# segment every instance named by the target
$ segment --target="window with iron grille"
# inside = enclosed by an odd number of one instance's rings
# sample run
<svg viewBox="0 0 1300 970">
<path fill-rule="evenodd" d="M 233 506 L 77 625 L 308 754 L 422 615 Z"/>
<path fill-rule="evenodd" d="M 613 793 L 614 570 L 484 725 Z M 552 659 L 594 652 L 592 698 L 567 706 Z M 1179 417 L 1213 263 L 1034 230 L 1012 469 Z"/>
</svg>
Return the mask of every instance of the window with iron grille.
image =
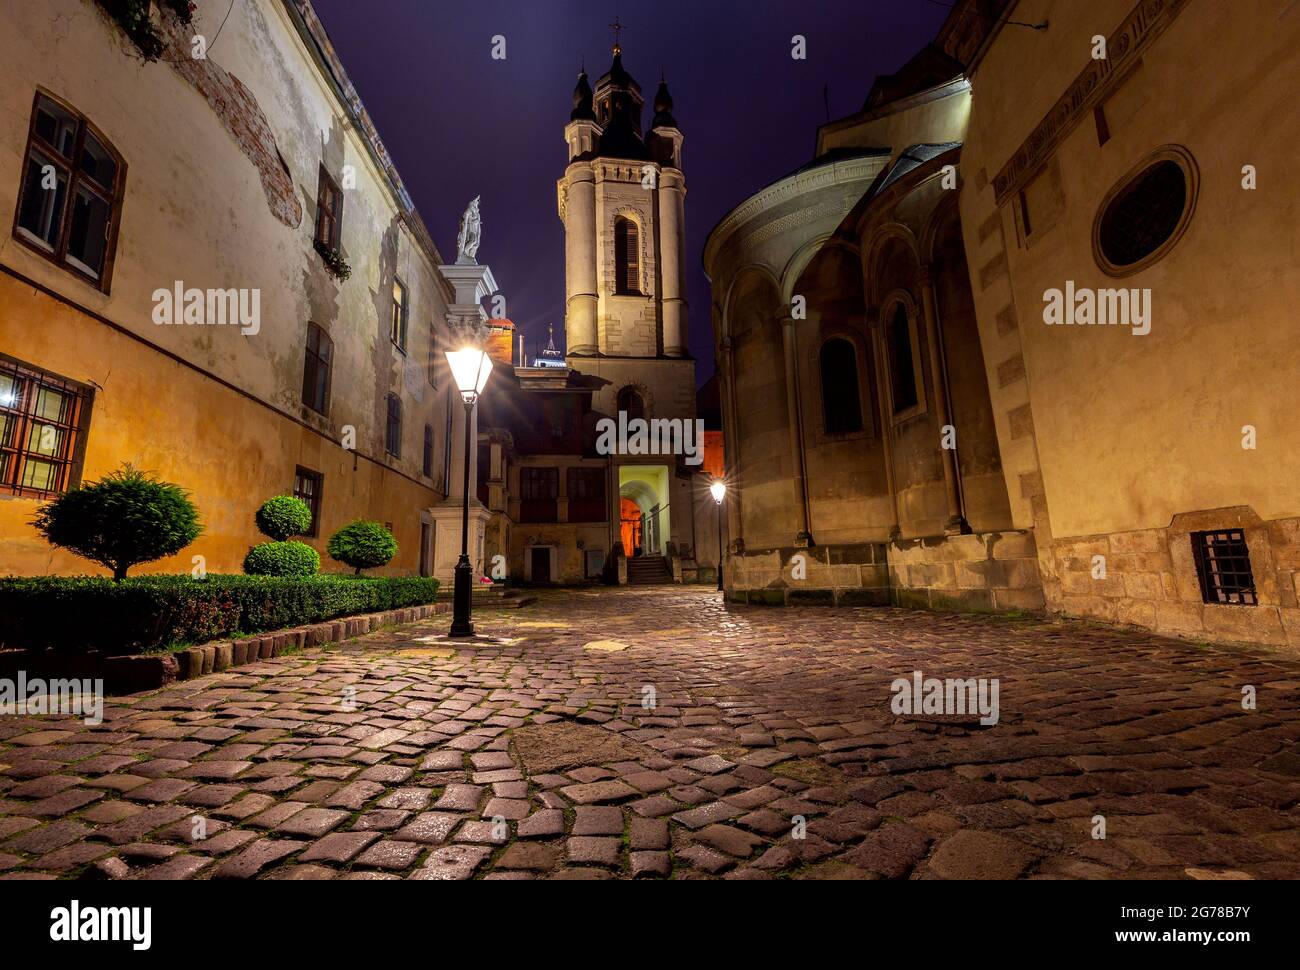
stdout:
<svg viewBox="0 0 1300 970">
<path fill-rule="evenodd" d="M 385 448 L 387 453 L 394 457 L 400 457 L 401 453 L 402 418 L 402 405 L 397 395 L 390 393 L 387 397 L 387 410 L 385 436 Z"/>
<path fill-rule="evenodd" d="M 319 174 L 315 241 L 331 249 L 338 249 L 341 236 L 341 224 L 343 197 L 338 185 L 322 165 Z"/>
<path fill-rule="evenodd" d="M 327 415 L 328 411 L 332 365 L 332 339 L 317 325 L 309 322 L 307 333 L 302 398 L 303 403 L 321 415 Z"/>
<path fill-rule="evenodd" d="M 558 514 L 557 504 L 558 496 L 558 469 L 553 467 L 522 467 L 520 471 L 520 491 L 521 499 L 520 522 L 556 522 Z"/>
<path fill-rule="evenodd" d="M 1227 529 L 1196 532 L 1190 534 L 1203 602 L 1214 604 L 1258 605 L 1255 585 L 1251 568 L 1248 549 L 1243 530 Z"/>
<path fill-rule="evenodd" d="M 20 242 L 108 293 L 126 168 L 121 156 L 86 119 L 70 107 L 45 94 L 37 93 L 32 111 L 13 233 Z"/>
<path fill-rule="evenodd" d="M 596 467 L 572 467 L 567 470 L 568 518 L 569 522 L 602 522 L 608 519 L 605 482 L 606 478 L 605 468 Z"/>
<path fill-rule="evenodd" d="M 422 472 L 426 476 L 431 477 L 433 469 L 434 439 L 434 432 L 432 426 L 426 424 L 424 428 Z"/>
<path fill-rule="evenodd" d="M 637 225 L 627 218 L 619 217 L 615 223 L 615 274 L 616 293 L 622 295 L 640 295 L 639 248 L 639 233 Z"/>
<path fill-rule="evenodd" d="M 79 483 L 93 395 L 90 388 L 0 354 L 0 488 L 13 494 L 43 498 L 64 492 Z"/>
<path fill-rule="evenodd" d="M 321 513 L 323 484 L 323 474 L 299 466 L 296 468 L 295 477 L 294 496 L 304 502 L 311 510 L 311 526 L 304 535 L 308 537 L 318 537 L 320 533 L 319 525 Z"/>
<path fill-rule="evenodd" d="M 409 310 L 407 289 L 401 281 L 394 277 L 392 292 L 392 298 L 390 322 L 390 338 L 393 344 L 405 354 L 406 348 Z"/>
</svg>

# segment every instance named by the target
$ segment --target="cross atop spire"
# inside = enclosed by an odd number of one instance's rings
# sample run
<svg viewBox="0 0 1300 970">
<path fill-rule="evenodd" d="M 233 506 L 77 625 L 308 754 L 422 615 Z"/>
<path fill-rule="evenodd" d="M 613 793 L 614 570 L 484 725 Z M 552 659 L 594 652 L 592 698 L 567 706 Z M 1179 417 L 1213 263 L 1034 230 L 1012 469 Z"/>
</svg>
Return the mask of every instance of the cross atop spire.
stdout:
<svg viewBox="0 0 1300 970">
<path fill-rule="evenodd" d="M 629 28 L 625 25 L 621 24 L 620 18 L 616 16 L 615 21 L 609 25 L 613 33 L 614 39 L 612 51 L 615 54 L 620 54 L 622 50 L 620 40 L 620 32 Z"/>
</svg>

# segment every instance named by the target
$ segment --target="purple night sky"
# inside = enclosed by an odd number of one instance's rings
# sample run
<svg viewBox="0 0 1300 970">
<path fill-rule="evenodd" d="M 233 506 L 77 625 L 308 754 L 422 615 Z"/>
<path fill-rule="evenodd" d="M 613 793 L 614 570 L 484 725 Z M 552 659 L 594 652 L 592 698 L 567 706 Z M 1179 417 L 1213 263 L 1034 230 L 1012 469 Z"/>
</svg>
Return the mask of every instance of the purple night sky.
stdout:
<svg viewBox="0 0 1300 970">
<path fill-rule="evenodd" d="M 674 113 L 684 134 L 691 351 L 699 358 L 698 378 L 702 383 L 714 371 L 708 285 L 700 261 L 705 236 L 725 213 L 763 186 L 793 171 L 813 157 L 816 126 L 826 120 L 822 85 L 828 85 L 832 119 L 858 111 L 876 75 L 895 71 L 937 33 L 947 7 L 931 0 L 667 0 L 629 5 L 588 0 L 312 0 L 315 7 L 444 257 L 453 257 L 459 216 L 470 199 L 481 193 L 484 240 L 478 259 L 490 265 L 507 301 L 507 313 L 526 336 L 529 356 L 545 342 L 548 322 L 563 339 L 564 243 L 554 187 L 567 162 L 563 135 L 579 64 L 584 61 L 592 83 L 610 67 L 611 23 L 617 15 L 628 28 L 623 34 L 624 64 L 640 84 L 647 101 L 642 123 L 648 125 L 661 68 L 675 100 Z M 807 60 L 791 59 L 791 37 L 807 37 Z M 491 59 L 491 37 L 505 35 L 507 59 Z"/>
</svg>

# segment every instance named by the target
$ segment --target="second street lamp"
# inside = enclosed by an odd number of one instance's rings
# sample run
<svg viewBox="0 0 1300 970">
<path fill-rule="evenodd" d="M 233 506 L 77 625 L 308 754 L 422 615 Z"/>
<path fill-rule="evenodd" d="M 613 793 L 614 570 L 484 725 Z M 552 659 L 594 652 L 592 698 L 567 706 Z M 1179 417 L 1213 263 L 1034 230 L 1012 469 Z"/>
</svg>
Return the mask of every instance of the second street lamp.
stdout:
<svg viewBox="0 0 1300 970">
<path fill-rule="evenodd" d="M 717 591 L 723 591 L 723 553 L 722 530 L 722 503 L 725 496 L 726 484 L 720 479 L 715 479 L 710 486 L 710 491 L 717 508 L 718 556 L 717 577 Z"/>
<path fill-rule="evenodd" d="M 452 375 L 465 407 L 465 438 L 463 484 L 462 541 L 461 553 L 455 569 L 454 586 L 453 619 L 449 633 L 450 637 L 472 637 L 475 631 L 471 619 L 471 605 L 473 582 L 473 568 L 468 556 L 470 465 L 471 458 L 472 415 L 475 404 L 484 388 L 493 366 L 491 359 L 484 350 L 474 347 L 467 347 L 459 350 L 446 352 Z"/>
</svg>

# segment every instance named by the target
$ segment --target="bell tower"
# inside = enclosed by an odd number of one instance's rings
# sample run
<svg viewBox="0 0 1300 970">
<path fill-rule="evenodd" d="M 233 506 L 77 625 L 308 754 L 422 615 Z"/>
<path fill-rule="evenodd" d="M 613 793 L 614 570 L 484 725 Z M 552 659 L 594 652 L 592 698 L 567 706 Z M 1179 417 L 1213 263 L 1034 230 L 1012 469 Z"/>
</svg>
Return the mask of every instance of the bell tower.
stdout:
<svg viewBox="0 0 1300 970">
<path fill-rule="evenodd" d="M 615 42 L 611 67 L 592 87 L 584 69 L 573 92 L 573 108 L 565 132 L 569 163 L 557 186 L 559 214 L 566 232 L 566 346 L 569 357 L 687 358 L 687 304 L 685 295 L 684 178 L 681 168 L 682 134 L 673 115 L 673 101 L 663 80 L 658 87 L 649 131 L 643 130 L 644 99 L 639 85 L 622 64 L 622 47 Z"/>
</svg>

